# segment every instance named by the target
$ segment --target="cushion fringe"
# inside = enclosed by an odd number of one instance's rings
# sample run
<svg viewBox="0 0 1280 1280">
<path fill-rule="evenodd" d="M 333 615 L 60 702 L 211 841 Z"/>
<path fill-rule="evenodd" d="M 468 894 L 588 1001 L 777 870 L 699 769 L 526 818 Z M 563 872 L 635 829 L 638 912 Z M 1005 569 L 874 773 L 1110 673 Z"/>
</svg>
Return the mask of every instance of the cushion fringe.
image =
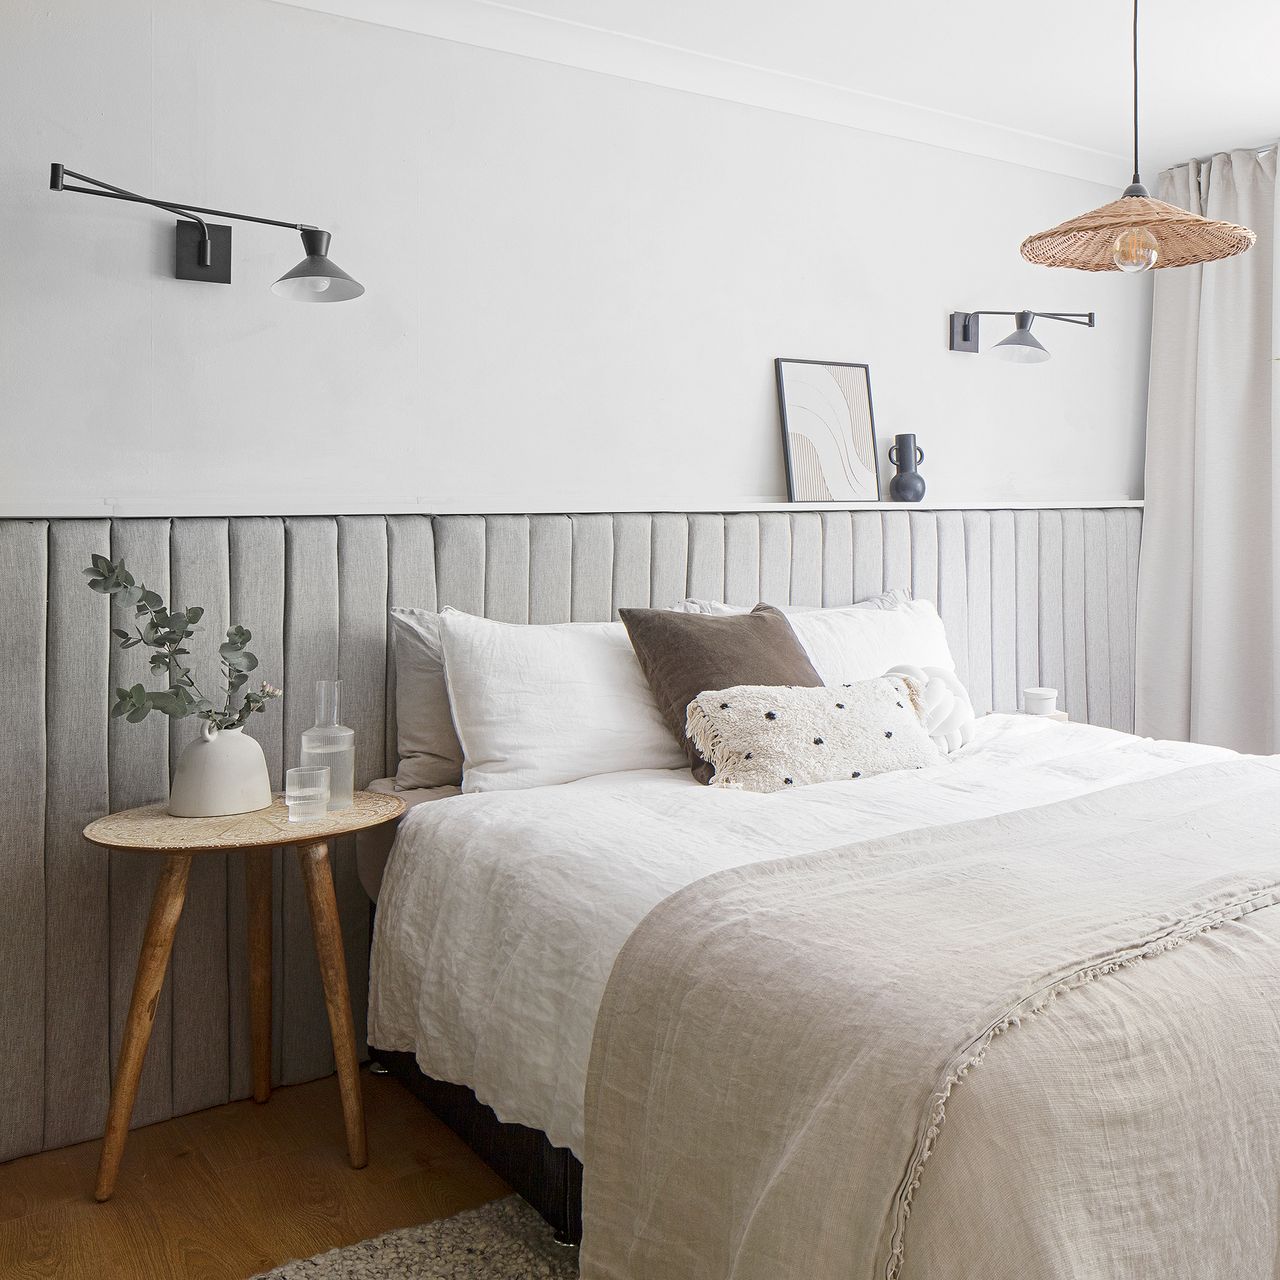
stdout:
<svg viewBox="0 0 1280 1280">
<path fill-rule="evenodd" d="M 735 770 L 743 763 L 743 752 L 730 752 L 714 721 L 694 700 L 689 704 L 686 714 L 686 730 L 688 737 L 704 760 L 719 762 L 715 764 L 715 772 L 708 785 L 722 788 L 741 789 L 742 784 Z"/>
</svg>

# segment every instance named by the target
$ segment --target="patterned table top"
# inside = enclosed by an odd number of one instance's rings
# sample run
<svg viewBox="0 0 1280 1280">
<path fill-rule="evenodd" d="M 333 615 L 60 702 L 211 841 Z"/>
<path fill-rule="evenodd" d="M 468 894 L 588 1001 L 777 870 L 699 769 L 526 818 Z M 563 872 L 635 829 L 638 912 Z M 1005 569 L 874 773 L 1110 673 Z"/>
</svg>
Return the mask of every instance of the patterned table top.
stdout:
<svg viewBox="0 0 1280 1280">
<path fill-rule="evenodd" d="M 406 805 L 400 797 L 357 790 L 353 805 L 312 821 L 290 822 L 282 794 L 277 794 L 271 806 L 254 812 L 218 817 L 177 817 L 169 815 L 163 802 L 101 817 L 84 828 L 84 835 L 90 842 L 104 847 L 149 852 L 206 852 L 315 843 L 394 820 L 404 812 Z"/>
</svg>

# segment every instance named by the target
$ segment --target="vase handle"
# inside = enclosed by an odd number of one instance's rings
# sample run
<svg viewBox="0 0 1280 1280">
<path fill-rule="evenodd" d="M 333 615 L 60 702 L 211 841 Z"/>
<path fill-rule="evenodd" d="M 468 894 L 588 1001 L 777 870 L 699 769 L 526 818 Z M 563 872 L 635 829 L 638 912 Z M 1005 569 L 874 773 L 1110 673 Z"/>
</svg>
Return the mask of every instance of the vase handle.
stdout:
<svg viewBox="0 0 1280 1280">
<path fill-rule="evenodd" d="M 890 464 L 896 466 L 898 465 L 897 448 L 896 444 L 889 446 L 887 453 L 887 457 Z"/>
<path fill-rule="evenodd" d="M 219 731 L 217 726 L 211 721 L 204 719 L 201 723 L 201 735 L 204 741 L 211 742 L 217 735 Z"/>
<path fill-rule="evenodd" d="M 917 445 L 915 449 L 916 459 L 916 464 L 919 465 L 924 461 L 924 450 Z"/>
</svg>

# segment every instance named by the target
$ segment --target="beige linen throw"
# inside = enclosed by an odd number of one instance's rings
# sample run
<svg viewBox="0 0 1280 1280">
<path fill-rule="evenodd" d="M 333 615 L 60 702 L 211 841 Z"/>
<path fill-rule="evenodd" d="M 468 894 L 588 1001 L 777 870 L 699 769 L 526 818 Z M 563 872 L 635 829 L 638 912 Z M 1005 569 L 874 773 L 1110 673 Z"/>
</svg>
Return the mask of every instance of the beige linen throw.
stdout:
<svg viewBox="0 0 1280 1280">
<path fill-rule="evenodd" d="M 1280 1276 L 1280 911 L 1266 910 L 1280 900 L 1280 775 L 1271 763 L 1241 760 L 1197 768 L 1048 806 L 720 872 L 667 898 L 640 924 L 617 960 L 598 1019 L 587 1090 L 583 1280 L 1079 1280 Z"/>
</svg>

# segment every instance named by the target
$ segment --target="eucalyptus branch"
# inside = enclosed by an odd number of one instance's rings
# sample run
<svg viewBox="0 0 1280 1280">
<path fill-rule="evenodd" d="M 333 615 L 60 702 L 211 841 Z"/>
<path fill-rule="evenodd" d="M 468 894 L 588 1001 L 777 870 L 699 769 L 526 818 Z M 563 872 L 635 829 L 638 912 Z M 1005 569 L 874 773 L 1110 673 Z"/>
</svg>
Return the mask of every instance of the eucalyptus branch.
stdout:
<svg viewBox="0 0 1280 1280">
<path fill-rule="evenodd" d="M 95 554 L 85 571 L 90 589 L 109 596 L 116 607 L 133 610 L 132 633 L 121 627 L 112 627 L 112 635 L 120 641 L 121 650 L 143 645 L 155 650 L 149 661 L 151 671 L 165 674 L 168 688 L 148 691 L 142 684 L 116 689 L 111 714 L 138 723 L 153 710 L 177 719 L 193 714 L 222 729 L 241 727 L 252 713 L 263 710 L 268 701 L 281 696 L 281 690 L 263 681 L 257 690 L 245 691 L 237 706 L 235 700 L 259 661 L 247 648 L 253 635 L 243 626 L 232 625 L 219 647 L 219 665 L 226 692 L 221 711 L 198 687 L 190 667 L 180 660 L 191 652 L 184 645 L 197 630 L 204 608 L 168 609 L 160 595 L 134 580 L 122 560 L 116 562 Z"/>
</svg>

